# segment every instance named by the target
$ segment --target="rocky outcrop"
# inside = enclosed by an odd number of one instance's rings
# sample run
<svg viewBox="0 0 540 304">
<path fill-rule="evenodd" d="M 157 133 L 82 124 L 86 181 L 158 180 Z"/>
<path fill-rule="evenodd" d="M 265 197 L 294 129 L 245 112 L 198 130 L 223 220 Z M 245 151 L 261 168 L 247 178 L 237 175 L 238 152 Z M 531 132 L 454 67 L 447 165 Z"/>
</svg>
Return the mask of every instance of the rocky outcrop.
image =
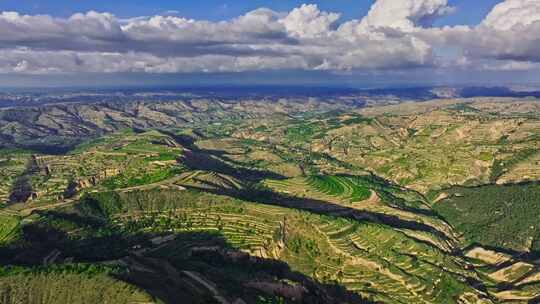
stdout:
<svg viewBox="0 0 540 304">
<path fill-rule="evenodd" d="M 80 178 L 75 182 L 76 186 L 76 191 L 77 191 L 98 185 L 99 182 L 105 179 L 116 176 L 120 174 L 120 169 L 118 168 L 109 168 L 104 170 L 97 175 L 93 176 Z"/>
</svg>

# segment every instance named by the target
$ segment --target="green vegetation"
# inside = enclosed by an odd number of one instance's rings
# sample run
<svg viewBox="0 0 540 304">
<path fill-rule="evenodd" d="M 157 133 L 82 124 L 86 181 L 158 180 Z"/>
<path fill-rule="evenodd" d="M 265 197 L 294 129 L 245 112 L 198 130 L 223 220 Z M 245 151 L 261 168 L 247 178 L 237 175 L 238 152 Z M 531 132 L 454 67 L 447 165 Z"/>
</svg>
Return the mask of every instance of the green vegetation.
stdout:
<svg viewBox="0 0 540 304">
<path fill-rule="evenodd" d="M 78 145 L 72 150 L 71 149 L 70 154 L 76 154 L 81 153 L 88 150 L 92 148 L 98 147 L 100 145 L 107 143 L 107 138 L 100 137 L 100 138 L 95 139 L 82 143 Z"/>
<path fill-rule="evenodd" d="M 492 157 L 491 153 L 487 152 L 481 152 L 479 156 L 479 159 L 483 161 L 489 161 L 493 160 L 493 155 Z"/>
<path fill-rule="evenodd" d="M 323 282 L 329 283 L 343 276 L 354 278 L 353 271 L 363 272 L 350 282 L 352 287 L 361 282 L 371 282 L 371 275 L 376 275 L 387 284 L 378 287 L 396 292 L 390 298 L 414 299 L 416 297 L 394 276 L 420 283 L 399 268 L 428 263 L 449 267 L 458 273 L 464 272 L 456 262 L 449 259 L 439 249 L 418 243 L 401 233 L 397 233 L 389 227 L 367 223 L 360 225 L 353 221 L 325 216 L 318 216 L 305 212 L 297 213 L 290 209 L 261 205 L 224 197 L 188 191 L 177 192 L 163 191 L 117 193 L 91 195 L 92 200 L 85 200 L 80 208 L 96 216 L 102 214 L 131 234 L 146 232 L 160 233 L 165 231 L 218 233 L 224 237 L 229 246 L 251 252 L 273 252 L 282 238 L 286 240 L 284 250 L 279 256 L 294 270 L 309 275 L 314 275 Z M 450 297 L 467 288 L 453 279 L 448 278 L 449 282 L 443 284 L 439 287 Z M 379 270 L 366 265 L 351 265 L 354 258 L 362 258 L 382 266 Z M 174 257 L 176 252 L 185 252 L 177 247 L 171 248 L 165 247 L 155 254 Z M 415 259 L 407 256 L 408 252 L 422 252 L 423 256 Z M 444 270 L 434 267 L 428 278 Z M 342 274 L 337 270 L 344 267 L 348 270 L 347 274 Z M 170 246 L 186 246 L 177 240 Z M 451 286 L 461 286 L 462 289 L 451 289 L 444 284 Z M 383 273 L 385 269 L 395 274 L 388 276 Z M 94 204 L 94 208 L 82 207 L 89 204 Z M 429 275 L 419 271 L 418 276 Z M 396 267 L 396 262 L 402 266 Z"/>
<path fill-rule="evenodd" d="M 363 184 L 359 178 L 340 177 L 328 176 L 313 176 L 308 179 L 308 183 L 320 191 L 327 194 L 335 196 L 344 196 L 348 198 L 351 202 L 356 202 L 364 200 L 370 197 L 370 193 L 369 188 L 366 187 L 365 183 Z"/>
<path fill-rule="evenodd" d="M 462 103 L 458 104 L 449 108 L 451 110 L 463 112 L 468 113 L 476 113 L 481 112 L 481 111 L 465 103 Z"/>
<path fill-rule="evenodd" d="M 121 188 L 135 187 L 160 182 L 170 178 L 182 172 L 181 168 L 169 168 L 164 170 L 158 170 L 154 172 L 144 174 L 141 176 L 132 176 L 120 175 L 104 180 L 102 183 L 103 186 L 110 190 Z"/>
<path fill-rule="evenodd" d="M 153 156 L 145 158 L 146 163 L 147 162 L 158 161 L 173 161 L 177 159 L 178 157 L 178 155 L 173 153 L 159 153 L 159 155 L 157 156 Z"/>
<path fill-rule="evenodd" d="M 17 238 L 20 231 L 19 221 L 15 216 L 0 215 L 0 245 L 3 245 L 9 243 Z"/>
<path fill-rule="evenodd" d="M 152 297 L 143 291 L 136 287 L 115 279 L 110 275 L 113 271 L 104 267 L 89 265 L 69 265 L 65 266 L 56 266 L 43 269 L 0 268 L 0 302 L 6 304 L 26 303 L 30 304 L 53 303 L 92 304 L 111 303 L 127 304 L 138 302 L 155 303 Z"/>
<path fill-rule="evenodd" d="M 303 142 L 308 141 L 319 129 L 320 131 L 320 127 L 315 124 L 301 124 L 290 127 L 286 130 L 286 135 L 288 140 L 295 142 Z"/>
<path fill-rule="evenodd" d="M 511 169 L 520 162 L 527 160 L 528 158 L 537 153 L 539 150 L 535 148 L 527 148 L 514 153 L 513 153 L 509 159 L 497 159 L 494 164 L 492 170 L 490 179 L 494 182 L 498 178 L 505 172 Z"/>
<path fill-rule="evenodd" d="M 341 121 L 340 123 L 346 125 L 351 125 L 364 123 L 368 123 L 372 122 L 372 119 L 363 117 L 354 117 L 356 118 L 352 118 Z"/>
<path fill-rule="evenodd" d="M 167 103 L 167 110 L 160 112 L 159 103 L 139 117 L 174 114 L 170 121 L 179 121 L 177 113 L 185 113 L 185 123 L 158 130 L 124 130 L 99 136 L 65 153 L 50 154 L 15 150 L 0 150 L 0 194 L 4 207 L 0 211 L 0 303 L 54 303 L 65 297 L 72 303 L 175 303 L 179 298 L 189 303 L 213 303 L 218 299 L 247 304 L 268 303 L 385 303 L 496 303 L 517 296 L 530 300 L 540 295 L 537 273 L 540 248 L 539 216 L 540 184 L 522 182 L 540 180 L 539 119 L 530 113 L 536 103 L 478 101 L 411 103 L 345 111 L 328 104 L 322 109 L 306 103 L 269 110 L 275 103 L 265 103 L 252 112 L 231 113 L 228 109 L 245 107 L 244 103 L 193 102 L 188 112 Z M 115 125 L 113 114 L 105 123 L 118 130 L 126 123 Z M 158 125 L 146 121 L 137 125 Z"/>
<path fill-rule="evenodd" d="M 257 304 L 284 304 L 285 302 L 285 300 L 283 298 L 279 297 L 272 297 L 260 296 L 257 300 Z"/>
<path fill-rule="evenodd" d="M 444 191 L 451 196 L 434 205 L 435 210 L 447 219 L 458 231 L 463 232 L 468 242 L 476 242 L 480 244 L 496 247 L 512 249 L 520 251 L 531 250 L 540 250 L 540 227 L 537 222 L 540 215 L 540 185 L 536 183 L 519 185 L 491 185 L 472 188 L 456 187 Z"/>
<path fill-rule="evenodd" d="M 127 270 L 120 267 L 113 267 L 101 265 L 80 263 L 76 263 L 74 264 L 56 265 L 46 266 L 25 267 L 21 266 L 0 266 L 0 277 L 6 277 L 18 275 L 28 276 L 37 275 L 52 275 L 75 274 L 83 274 L 88 277 L 93 277 L 103 275 L 119 275 Z"/>
<path fill-rule="evenodd" d="M 38 155 L 16 154 L 4 159 L 0 158 L 0 200 L 6 201 L 14 197 L 11 192 L 21 192 L 15 196 L 17 202 L 32 200 L 36 204 L 46 204 L 67 196 L 72 197 L 86 188 L 100 186 L 108 190 L 121 188 L 141 186 L 163 181 L 181 172 L 182 168 L 178 161 L 181 157 L 182 149 L 173 138 L 157 131 L 138 133 L 127 130 L 95 139 L 78 146 L 67 154 L 61 155 Z"/>
<path fill-rule="evenodd" d="M 271 257 L 285 263 L 291 270 L 280 270 L 280 274 L 292 280 L 298 280 L 298 276 L 289 277 L 289 272 L 296 272 L 325 284 L 341 284 L 347 289 L 380 301 L 429 301 L 435 295 L 442 299 L 448 299 L 470 289 L 451 275 L 437 287 L 428 284 L 451 268 L 453 273 L 472 275 L 463 270 L 458 258 L 448 256 L 435 246 L 422 243 L 389 226 L 326 215 L 320 215 L 288 208 L 258 204 L 225 196 L 190 190 L 178 191 L 153 189 L 142 191 L 121 192 L 112 191 L 86 194 L 76 207 L 58 211 L 40 212 L 33 222 L 23 227 L 24 239 L 40 243 L 42 233 L 69 237 L 53 241 L 54 247 L 67 255 L 82 259 L 119 259 L 139 244 L 149 248 L 162 237 L 175 236 L 146 254 L 155 259 L 165 259 L 180 269 L 214 274 L 209 279 L 222 289 L 233 294 L 247 292 L 232 285 L 234 281 L 241 287 L 243 280 L 251 281 L 261 275 L 261 269 L 276 269 L 275 262 L 266 267 L 266 262 L 248 267 L 244 261 L 236 266 L 227 264 L 227 258 L 204 255 L 197 257 L 189 254 L 189 248 L 218 246 L 230 250 L 242 250 L 258 256 Z M 330 179 L 320 177 L 311 179 L 320 182 L 320 187 L 336 189 L 334 182 L 339 181 L 341 188 L 335 195 L 353 193 L 353 189 L 345 190 L 344 182 L 351 186 L 355 178 L 338 176 Z M 41 250 L 33 249 L 32 244 L 14 243 L 15 248 L 27 248 L 36 254 Z M 48 242 L 38 246 L 50 246 Z M 358 184 L 365 179 L 358 178 Z"/>
</svg>

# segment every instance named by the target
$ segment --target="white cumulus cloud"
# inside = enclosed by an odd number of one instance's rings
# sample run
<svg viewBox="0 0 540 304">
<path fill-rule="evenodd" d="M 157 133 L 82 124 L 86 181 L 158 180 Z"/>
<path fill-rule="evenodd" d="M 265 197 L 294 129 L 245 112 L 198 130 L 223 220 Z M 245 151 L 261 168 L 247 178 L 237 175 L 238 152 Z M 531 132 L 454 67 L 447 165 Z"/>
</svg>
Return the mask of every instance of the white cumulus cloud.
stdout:
<svg viewBox="0 0 540 304">
<path fill-rule="evenodd" d="M 15 12 L 0 12 L 0 73 L 26 73 L 32 74 L 93 72 L 98 73 L 135 72 L 157 73 L 230 72 L 288 69 L 341 71 L 358 70 L 404 70 L 412 68 L 441 68 L 518 69 L 537 68 L 540 58 L 540 0 L 508 0 L 496 5 L 480 24 L 448 27 L 433 27 L 433 20 L 455 11 L 445 0 L 377 0 L 366 15 L 356 20 L 340 22 L 340 13 L 321 11 L 316 4 L 305 4 L 286 12 L 277 12 L 263 7 L 229 20 L 215 22 L 185 18 L 179 13 L 121 19 L 109 13 L 95 12 L 78 13 L 68 18 L 59 18 L 47 15 L 26 15 Z M 446 49 L 452 49 L 453 55 L 448 55 Z"/>
<path fill-rule="evenodd" d="M 370 27 L 384 27 L 395 28 L 403 30 L 411 30 L 419 26 L 431 26 L 432 22 L 437 18 L 453 12 L 454 9 L 447 4 L 447 0 L 408 0 L 404 1 L 388 0 L 377 0 L 366 17 L 362 20 L 364 25 Z"/>
</svg>

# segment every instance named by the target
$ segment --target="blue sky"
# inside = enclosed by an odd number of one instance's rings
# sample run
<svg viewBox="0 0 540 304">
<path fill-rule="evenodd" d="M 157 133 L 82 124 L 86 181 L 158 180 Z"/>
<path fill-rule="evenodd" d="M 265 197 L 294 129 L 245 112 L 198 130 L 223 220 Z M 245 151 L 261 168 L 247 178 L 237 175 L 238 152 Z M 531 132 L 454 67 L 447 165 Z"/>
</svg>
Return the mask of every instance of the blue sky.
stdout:
<svg viewBox="0 0 540 304">
<path fill-rule="evenodd" d="M 383 86 L 420 84 L 540 82 L 540 41 L 536 38 L 540 30 L 540 0 L 376 0 L 325 0 L 318 1 L 286 0 L 275 1 L 263 0 L 153 0 L 0 0 L 0 86 L 11 84 L 62 84 L 167 83 L 258 83 L 345 84 L 349 86 Z M 342 14 L 339 19 L 333 13 Z"/>
<path fill-rule="evenodd" d="M 374 1 L 370 0 L 337 0 L 313 1 L 281 0 L 277 1 L 259 0 L 237 0 L 233 1 L 215 0 L 200 0 L 196 1 L 188 0 L 155 0 L 94 0 L 90 1 L 76 0 L 1 0 L 0 5 L 0 11 L 16 11 L 28 14 L 48 14 L 61 17 L 66 17 L 78 12 L 85 12 L 91 10 L 102 12 L 110 12 L 122 18 L 161 14 L 168 11 L 178 11 L 180 16 L 196 19 L 219 20 L 230 19 L 260 7 L 267 7 L 277 11 L 288 11 L 305 3 L 317 4 L 322 10 L 342 13 L 343 20 L 358 19 L 366 14 Z M 501 0 L 450 0 L 449 4 L 457 8 L 456 13 L 442 18 L 436 24 L 476 24 L 480 22 L 495 4 L 502 2 Z"/>
</svg>

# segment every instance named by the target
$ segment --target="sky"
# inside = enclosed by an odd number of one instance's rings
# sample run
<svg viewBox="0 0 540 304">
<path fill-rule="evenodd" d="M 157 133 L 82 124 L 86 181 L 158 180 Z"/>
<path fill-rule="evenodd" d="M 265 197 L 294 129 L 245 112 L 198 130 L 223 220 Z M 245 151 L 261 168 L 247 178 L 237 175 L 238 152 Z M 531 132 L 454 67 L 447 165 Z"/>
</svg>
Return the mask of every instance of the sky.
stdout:
<svg viewBox="0 0 540 304">
<path fill-rule="evenodd" d="M 149 0 L 82 1 L 64 0 L 2 0 L 0 4 L 0 87 L 27 86 L 55 86 L 148 85 L 267 84 L 338 85 L 360 87 L 416 85 L 488 84 L 492 85 L 540 83 L 540 0 L 331 0 L 324 1 L 204 0 L 195 1 Z"/>
<path fill-rule="evenodd" d="M 84 12 L 92 10 L 103 12 L 109 12 L 121 18 L 165 14 L 173 12 L 181 16 L 190 18 L 217 21 L 230 19 L 262 7 L 266 7 L 276 11 L 289 11 L 306 3 L 317 4 L 321 10 L 327 11 L 340 12 L 343 20 L 358 19 L 366 14 L 374 2 L 373 0 L 332 0 L 307 2 L 300 0 L 296 1 L 290 0 L 271 1 L 265 0 L 237 0 L 233 1 L 215 0 L 189 1 L 160 0 L 156 1 L 122 0 L 109 1 L 105 0 L 82 1 L 64 0 L 49 0 L 45 1 L 27 0 L 3 0 L 0 4 L 1 11 L 16 11 L 26 14 L 48 14 L 59 17 L 68 17 L 78 12 Z M 448 23 L 459 24 L 474 24 L 480 22 L 493 6 L 501 2 L 500 0 L 480 0 L 476 1 L 464 0 L 450 0 L 449 4 L 460 9 L 460 13 L 444 18 Z"/>
</svg>

